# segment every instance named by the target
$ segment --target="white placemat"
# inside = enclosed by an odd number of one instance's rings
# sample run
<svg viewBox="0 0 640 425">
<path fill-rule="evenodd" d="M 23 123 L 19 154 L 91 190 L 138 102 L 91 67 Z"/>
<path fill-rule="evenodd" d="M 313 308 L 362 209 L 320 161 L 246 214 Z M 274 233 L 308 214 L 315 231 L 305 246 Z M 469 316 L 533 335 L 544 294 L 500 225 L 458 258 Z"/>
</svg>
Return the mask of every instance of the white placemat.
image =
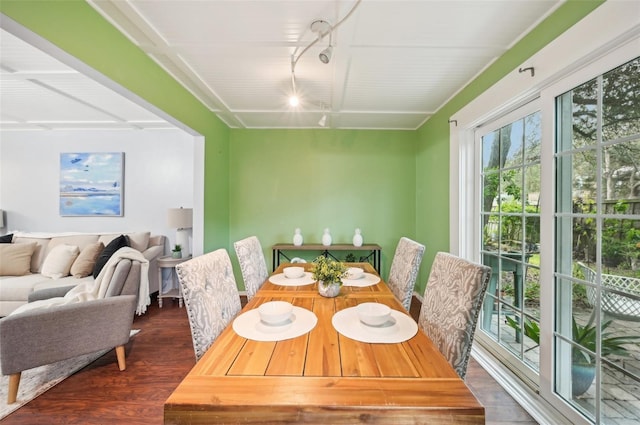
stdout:
<svg viewBox="0 0 640 425">
<path fill-rule="evenodd" d="M 282 286 L 301 286 L 311 284 L 315 282 L 312 276 L 312 272 L 305 272 L 303 277 L 297 278 L 288 278 L 282 273 L 275 274 L 269 277 L 269 281 L 274 284 Z"/>
<path fill-rule="evenodd" d="M 235 318 L 232 325 L 234 331 L 240 336 L 249 339 L 259 341 L 279 341 L 292 338 L 297 337 L 306 333 L 313 329 L 317 323 L 317 316 L 312 312 L 303 308 L 294 306 L 291 320 L 279 326 L 267 325 L 260 320 L 258 309 L 252 309 Z"/>
<path fill-rule="evenodd" d="M 399 311 L 391 310 L 391 320 L 379 327 L 374 327 L 366 325 L 360 321 L 355 307 L 351 307 L 340 311 L 334 314 L 332 318 L 332 323 L 335 329 L 341 334 L 349 338 L 359 341 L 369 343 L 399 343 L 407 340 L 411 338 L 417 333 L 418 329 L 417 323 L 408 315 Z"/>
<path fill-rule="evenodd" d="M 342 281 L 344 286 L 363 287 L 371 286 L 376 284 L 380 282 L 380 277 L 374 274 L 369 273 L 365 272 L 363 277 L 356 279 L 349 279 L 343 278 Z"/>
</svg>

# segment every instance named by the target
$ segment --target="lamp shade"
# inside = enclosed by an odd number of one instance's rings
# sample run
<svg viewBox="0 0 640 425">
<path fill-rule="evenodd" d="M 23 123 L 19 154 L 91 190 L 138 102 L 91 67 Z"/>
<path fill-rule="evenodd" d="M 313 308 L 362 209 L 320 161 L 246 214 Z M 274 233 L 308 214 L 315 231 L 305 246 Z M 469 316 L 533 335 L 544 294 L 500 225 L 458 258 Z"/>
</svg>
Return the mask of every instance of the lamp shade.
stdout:
<svg viewBox="0 0 640 425">
<path fill-rule="evenodd" d="M 0 210 L 0 228 L 3 228 L 4 226 L 4 212 L 1 208 Z"/>
<path fill-rule="evenodd" d="M 192 219 L 193 213 L 191 208 L 184 208 L 172 208 L 168 210 L 168 223 L 169 227 L 178 229 L 187 228 L 192 228 Z"/>
</svg>

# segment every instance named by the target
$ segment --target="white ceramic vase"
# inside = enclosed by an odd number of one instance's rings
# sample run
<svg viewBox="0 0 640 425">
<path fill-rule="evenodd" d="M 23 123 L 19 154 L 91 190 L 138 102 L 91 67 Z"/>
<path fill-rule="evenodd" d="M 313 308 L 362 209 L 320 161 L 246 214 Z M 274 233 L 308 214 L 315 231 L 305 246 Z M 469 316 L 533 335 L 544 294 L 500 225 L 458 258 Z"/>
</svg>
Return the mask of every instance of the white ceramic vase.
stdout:
<svg viewBox="0 0 640 425">
<path fill-rule="evenodd" d="M 322 245 L 325 246 L 330 246 L 332 242 L 332 238 L 330 234 L 329 228 L 325 228 L 323 233 L 322 240 Z"/>
<path fill-rule="evenodd" d="M 363 238 L 361 234 L 361 230 L 359 228 L 355 228 L 355 233 L 353 237 L 353 245 L 357 247 L 361 247 L 363 243 Z"/>
<path fill-rule="evenodd" d="M 301 233 L 301 229 L 300 228 L 296 228 L 294 233 L 293 240 L 293 245 L 296 246 L 301 246 L 303 243 L 303 237 Z"/>
<path fill-rule="evenodd" d="M 318 281 L 318 291 L 321 296 L 329 298 L 336 297 L 340 292 L 341 286 L 339 282 L 331 282 L 327 284 L 323 281 Z"/>
</svg>

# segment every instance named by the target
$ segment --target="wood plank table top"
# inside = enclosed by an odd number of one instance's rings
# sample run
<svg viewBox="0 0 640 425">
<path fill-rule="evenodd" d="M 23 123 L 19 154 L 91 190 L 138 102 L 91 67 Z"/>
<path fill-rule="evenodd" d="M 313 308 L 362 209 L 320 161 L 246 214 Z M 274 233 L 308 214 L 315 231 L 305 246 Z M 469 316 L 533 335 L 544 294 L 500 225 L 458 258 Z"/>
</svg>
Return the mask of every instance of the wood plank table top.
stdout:
<svg viewBox="0 0 640 425">
<path fill-rule="evenodd" d="M 484 409 L 427 336 L 420 330 L 412 339 L 396 344 L 362 343 L 343 336 L 334 329 L 330 319 L 337 311 L 368 301 L 384 303 L 396 310 L 405 311 L 384 282 L 368 287 L 343 287 L 337 298 L 324 298 L 317 293 L 317 283 L 304 286 L 280 286 L 267 281 L 242 312 L 256 308 L 262 303 L 274 300 L 283 300 L 313 312 L 318 318 L 317 325 L 309 332 L 299 337 L 273 342 L 259 342 L 240 337 L 229 325 L 166 401 L 164 408 L 165 424 L 266 423 L 305 423 L 328 424 L 366 423 L 385 424 L 484 424 Z M 376 273 L 369 263 L 358 263 L 368 272 Z M 280 272 L 287 264 L 282 264 L 275 272 Z"/>
</svg>

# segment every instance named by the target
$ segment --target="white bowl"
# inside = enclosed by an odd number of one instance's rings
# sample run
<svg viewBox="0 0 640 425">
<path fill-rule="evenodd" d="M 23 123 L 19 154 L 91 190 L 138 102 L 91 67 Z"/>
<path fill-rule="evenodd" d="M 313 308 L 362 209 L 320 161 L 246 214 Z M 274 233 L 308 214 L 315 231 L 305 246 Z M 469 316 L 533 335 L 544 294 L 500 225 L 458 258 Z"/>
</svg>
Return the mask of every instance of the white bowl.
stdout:
<svg viewBox="0 0 640 425">
<path fill-rule="evenodd" d="M 357 311 L 360 321 L 369 326 L 380 326 L 387 322 L 391 317 L 391 308 L 388 306 L 383 304 L 371 302 L 368 302 L 357 305 Z"/>
<path fill-rule="evenodd" d="M 364 270 L 361 268 L 355 267 L 351 267 L 347 269 L 347 279 L 359 279 L 363 277 L 364 277 Z"/>
<path fill-rule="evenodd" d="M 258 310 L 261 321 L 270 325 L 275 325 L 284 323 L 292 316 L 293 306 L 291 303 L 283 301 L 272 301 L 263 304 L 258 307 Z"/>
<path fill-rule="evenodd" d="M 286 267 L 282 270 L 286 278 L 299 278 L 304 276 L 304 267 L 293 266 L 291 267 Z"/>
</svg>

